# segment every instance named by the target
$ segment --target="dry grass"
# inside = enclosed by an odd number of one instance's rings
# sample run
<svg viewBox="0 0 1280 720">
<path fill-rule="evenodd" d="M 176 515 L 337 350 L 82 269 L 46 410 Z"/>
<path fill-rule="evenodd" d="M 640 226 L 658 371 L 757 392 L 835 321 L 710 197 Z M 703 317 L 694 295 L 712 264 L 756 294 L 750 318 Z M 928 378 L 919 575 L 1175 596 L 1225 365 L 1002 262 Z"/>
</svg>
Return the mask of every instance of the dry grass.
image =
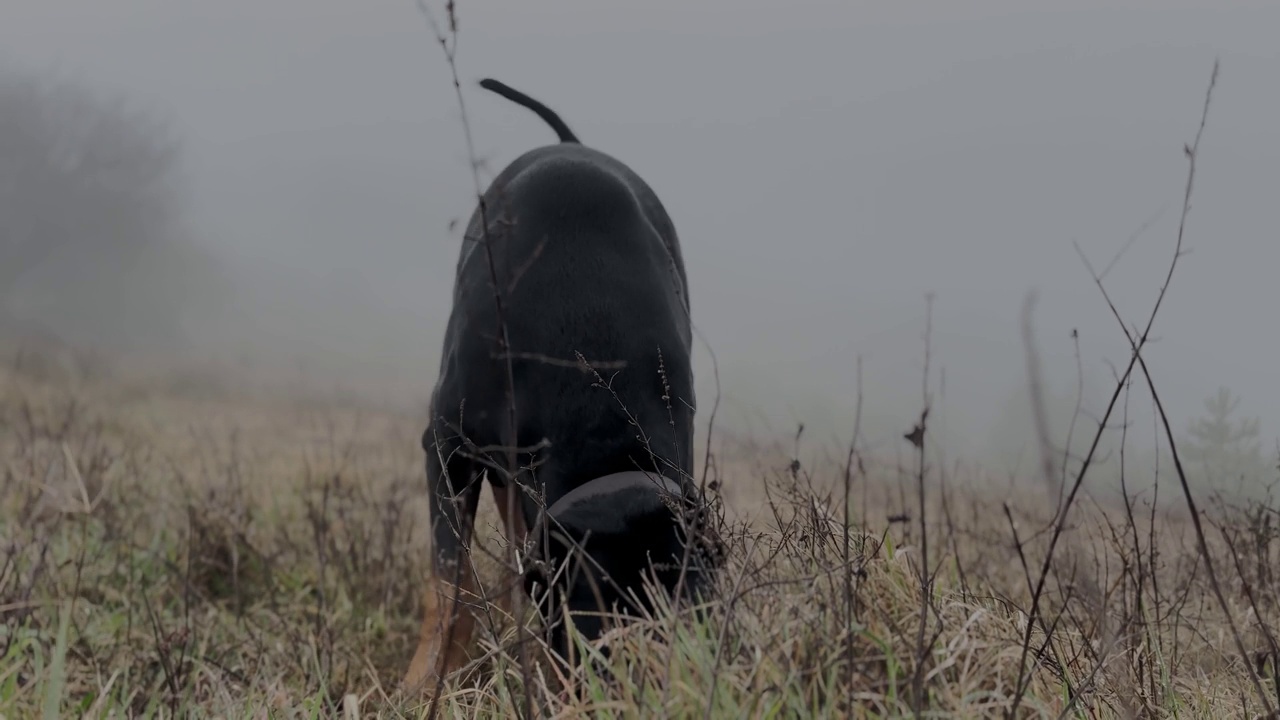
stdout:
<svg viewBox="0 0 1280 720">
<path fill-rule="evenodd" d="M 416 637 L 418 581 L 426 559 L 424 488 L 415 418 L 336 408 L 139 392 L 108 382 L 52 380 L 9 368 L 0 377 L 0 440 L 3 444 L 3 545 L 0 549 L 0 712 L 6 717 L 213 717 L 416 716 L 424 712 L 394 697 L 393 689 Z M 902 505 L 898 468 L 875 466 L 869 457 L 851 471 L 853 518 L 847 564 L 842 516 L 843 463 L 814 449 L 783 453 L 723 438 L 714 449 L 711 479 L 725 491 L 731 559 L 717 603 L 703 622 L 674 611 L 614 633 L 611 681 L 580 672 L 577 698 L 559 693 L 555 666 L 541 658 L 528 678 L 512 656 L 513 624 L 502 618 L 482 625 L 482 645 L 493 650 L 468 675 L 451 680 L 441 711 L 446 718 L 515 716 L 527 683 L 539 714 L 701 717 L 1007 715 L 1025 676 L 1017 717 L 1248 717 L 1261 707 L 1210 587 L 1185 512 L 1081 503 L 1067 522 L 1031 634 L 1030 657 L 1021 663 L 1035 575 L 1052 527 L 1053 503 L 1043 492 L 958 491 L 964 477 L 931 477 L 927 513 L 931 547 L 927 603 L 920 583 L 919 524 Z M 1275 509 L 1217 507 L 1205 513 L 1227 532 L 1210 534 L 1210 547 L 1233 617 L 1270 693 L 1275 693 L 1275 650 L 1268 637 L 1280 624 L 1275 568 L 1280 555 Z M 499 557 L 496 512 L 485 503 L 479 521 L 482 540 Z M 926 607 L 925 652 L 917 651 L 922 607 Z M 912 694 L 918 670 L 923 697 Z"/>
</svg>

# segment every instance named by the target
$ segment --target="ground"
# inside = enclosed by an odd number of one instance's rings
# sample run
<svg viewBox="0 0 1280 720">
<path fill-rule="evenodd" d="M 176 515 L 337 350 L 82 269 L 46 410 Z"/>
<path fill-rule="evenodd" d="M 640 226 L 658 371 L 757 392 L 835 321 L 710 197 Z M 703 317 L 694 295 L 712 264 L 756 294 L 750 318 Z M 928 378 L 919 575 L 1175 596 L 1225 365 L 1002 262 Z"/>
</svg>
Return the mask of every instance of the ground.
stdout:
<svg viewBox="0 0 1280 720">
<path fill-rule="evenodd" d="M 1039 478 L 1002 485 L 969 483 L 948 468 L 896 467 L 861 458 L 848 469 L 841 451 L 713 434 L 706 475 L 722 496 L 730 563 L 706 618 L 672 611 L 611 635 L 610 676 L 574 670 L 575 694 L 561 691 L 565 673 L 530 642 L 518 647 L 518 624 L 490 609 L 481 623 L 483 657 L 444 687 L 442 717 L 578 716 L 671 717 L 1256 717 L 1277 706 L 1275 629 L 1280 628 L 1278 519 L 1273 508 L 1205 507 L 1207 563 L 1184 506 L 1110 503 L 1081 496 L 1054 542 L 1054 493 Z M 122 377 L 69 363 L 7 360 L 0 378 L 0 717 L 419 717 L 428 709 L 396 695 L 396 684 L 414 648 L 426 544 L 420 417 L 408 413 L 195 382 Z M 480 510 L 480 575 L 493 578 L 504 547 L 488 495 Z M 1036 592 L 1049 542 L 1055 545 L 1046 580 Z"/>
</svg>

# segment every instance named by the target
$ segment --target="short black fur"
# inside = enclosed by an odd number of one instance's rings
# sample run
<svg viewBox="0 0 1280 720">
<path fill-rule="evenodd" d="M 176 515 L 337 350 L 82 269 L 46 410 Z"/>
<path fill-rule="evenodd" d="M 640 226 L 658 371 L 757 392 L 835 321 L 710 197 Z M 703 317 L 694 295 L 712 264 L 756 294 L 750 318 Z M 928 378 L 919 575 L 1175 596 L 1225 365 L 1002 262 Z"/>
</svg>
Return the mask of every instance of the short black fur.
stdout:
<svg viewBox="0 0 1280 720">
<path fill-rule="evenodd" d="M 505 448 L 539 448 L 520 453 L 517 495 L 526 528 L 543 527 L 540 512 L 579 487 L 617 473 L 642 471 L 673 478 L 686 497 L 697 497 L 692 483 L 694 398 L 688 285 L 679 242 L 670 218 L 653 190 L 623 163 L 602 152 L 583 146 L 552 110 L 496 81 L 486 79 L 481 85 L 535 111 L 555 129 L 562 142 L 525 152 L 497 175 L 470 219 L 457 265 L 452 310 L 446 328 L 438 380 L 431 396 L 431 420 L 424 434 L 436 572 L 457 566 L 463 547 L 455 529 L 469 524 L 478 503 L 481 476 L 488 467 L 488 481 L 507 484 Z M 606 566 L 635 564 L 620 548 L 646 550 L 661 562 L 672 553 L 672 518 L 662 519 L 650 499 L 635 495 L 651 490 L 595 497 L 589 507 L 615 521 L 616 531 L 587 544 L 587 552 Z M 507 362 L 514 386 L 515 424 L 511 427 Z M 582 518 L 571 511 L 560 519 L 571 533 Z M 572 609 L 583 604 L 577 588 L 564 588 Z M 555 560 L 561 555 L 538 543 L 543 556 Z M 628 569 L 620 581 L 630 586 L 635 580 Z M 502 324 L 510 343 L 509 356 L 502 342 Z"/>
</svg>

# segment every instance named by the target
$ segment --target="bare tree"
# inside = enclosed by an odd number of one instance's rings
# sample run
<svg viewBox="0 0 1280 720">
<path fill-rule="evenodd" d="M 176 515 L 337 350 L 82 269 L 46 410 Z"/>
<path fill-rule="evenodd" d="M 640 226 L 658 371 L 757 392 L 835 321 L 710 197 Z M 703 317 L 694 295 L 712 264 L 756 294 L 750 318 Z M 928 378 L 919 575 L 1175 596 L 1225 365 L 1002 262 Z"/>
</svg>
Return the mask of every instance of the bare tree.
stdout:
<svg viewBox="0 0 1280 720">
<path fill-rule="evenodd" d="M 180 154 L 179 144 L 165 123 L 135 111 L 122 98 L 105 98 L 79 85 L 48 80 L 10 68 L 0 67 L 0 316 L 11 315 L 21 305 L 48 329 L 75 341 L 124 346 L 171 336 L 176 332 L 184 291 L 183 282 L 169 273 L 176 259 L 195 260 L 175 248 L 181 232 L 181 198 L 176 175 Z"/>
</svg>

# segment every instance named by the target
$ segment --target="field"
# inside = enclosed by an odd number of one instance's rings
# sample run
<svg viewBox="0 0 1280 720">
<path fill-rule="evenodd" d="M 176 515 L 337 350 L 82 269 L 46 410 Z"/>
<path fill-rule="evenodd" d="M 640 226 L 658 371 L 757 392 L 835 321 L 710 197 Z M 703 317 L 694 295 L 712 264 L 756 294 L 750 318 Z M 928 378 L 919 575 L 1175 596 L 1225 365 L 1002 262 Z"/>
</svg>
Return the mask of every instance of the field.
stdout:
<svg viewBox="0 0 1280 720">
<path fill-rule="evenodd" d="M 945 462 L 921 424 L 893 458 L 812 443 L 807 437 L 741 437 L 718 432 L 700 407 L 699 475 L 714 499 L 728 564 L 701 616 L 679 606 L 612 631 L 593 671 L 561 665 L 546 655 L 526 613 L 512 618 L 482 597 L 472 601 L 481 618 L 477 655 L 430 706 L 398 694 L 397 685 L 416 643 L 428 549 L 420 414 L 347 398 L 260 387 L 160 365 L 131 371 L 57 351 L 6 352 L 0 379 L 0 718 L 125 717 L 309 718 L 316 717 L 741 717 L 1280 718 L 1280 513 L 1274 500 L 1236 502 L 1191 491 L 1180 466 L 1123 480 L 1124 494 L 1105 492 L 1090 455 L 1058 464 L 1049 438 L 1041 438 L 1045 465 L 1028 476 L 996 481 L 979 469 Z M 474 568 L 492 589 L 508 547 L 487 494 L 480 510 Z M 1150 321 L 1111 402 L 1147 374 L 1139 358 Z M 1198 139 L 1185 149 L 1191 166 L 1183 217 L 1189 205 Z"/>
<path fill-rule="evenodd" d="M 1081 495 L 1064 521 L 1054 525 L 1055 494 L 1039 479 L 1007 485 L 974 483 L 944 466 L 898 467 L 788 440 L 771 444 L 713 434 L 706 472 L 722 500 L 730 559 L 718 600 L 702 622 L 675 611 L 614 632 L 609 679 L 580 673 L 576 696 L 562 692 L 560 669 L 539 652 L 516 653 L 517 624 L 490 608 L 480 626 L 482 655 L 444 690 L 439 717 L 575 716 L 583 712 L 628 717 L 960 716 L 1073 717 L 1259 717 L 1261 689 L 1275 708 L 1278 545 L 1275 509 L 1203 507 L 1209 563 L 1201 554 L 1185 506 L 1136 497 L 1129 508 Z M 416 640 L 419 582 L 427 551 L 418 416 L 340 403 L 90 372 L 22 356 L 0 370 L 0 431 L 3 465 L 0 565 L 0 713 L 5 717 L 417 717 L 425 713 L 394 690 Z M 503 549 L 488 495 L 480 510 L 480 574 L 493 579 Z M 1061 530 L 1043 587 L 1037 588 L 1055 526 Z M 1176 480 L 1165 480 L 1164 492 L 1177 498 Z"/>
</svg>

